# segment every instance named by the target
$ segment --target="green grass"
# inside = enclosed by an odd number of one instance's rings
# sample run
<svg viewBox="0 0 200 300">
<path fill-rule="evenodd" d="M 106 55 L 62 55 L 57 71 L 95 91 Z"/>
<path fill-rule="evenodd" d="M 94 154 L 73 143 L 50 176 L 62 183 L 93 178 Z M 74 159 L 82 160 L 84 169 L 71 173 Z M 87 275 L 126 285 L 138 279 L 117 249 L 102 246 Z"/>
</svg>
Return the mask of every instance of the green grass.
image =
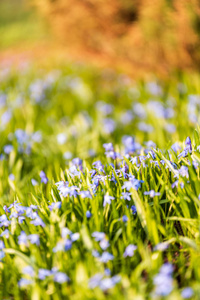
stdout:
<svg viewBox="0 0 200 300">
<path fill-rule="evenodd" d="M 0 49 L 3 50 L 14 47 L 18 46 L 19 47 L 29 46 L 35 44 L 33 43 L 40 42 L 46 40 L 50 36 L 47 29 L 47 25 L 41 17 L 39 17 L 34 8 L 28 5 L 28 0 L 27 2 L 22 0 L 18 1 L 14 0 L 7 0 L 5 1 L 1 0 L 0 3 Z"/>
<path fill-rule="evenodd" d="M 200 106 L 200 76 L 178 75 L 170 80 L 158 83 L 152 87 L 145 82 L 134 82 L 130 79 L 107 70 L 100 72 L 77 64 L 72 66 L 59 66 L 51 70 L 20 66 L 15 70 L 2 68 L 0 76 L 0 119 L 1 125 L 0 152 L 1 156 L 0 165 L 0 235 L 8 228 L 9 238 L 5 235 L 0 238 L 4 243 L 0 252 L 2 258 L 0 264 L 0 291 L 1 299 L 172 299 L 183 299 L 181 293 L 185 287 L 190 287 L 194 290 L 191 299 L 199 299 L 200 291 L 200 273 L 199 268 L 200 254 L 200 202 L 198 198 L 200 193 L 199 177 L 200 154 L 198 148 L 200 141 L 198 122 Z M 159 273 L 162 265 L 167 262 L 173 265 L 173 272 L 164 279 L 165 285 L 170 281 L 172 289 L 168 288 L 166 297 L 156 296 L 155 276 Z M 97 273 L 110 280 L 107 284 L 111 284 L 112 276 L 120 275 L 120 281 L 109 288 L 102 288 L 104 282 L 100 281 L 100 287 L 90 288 L 87 282 Z M 41 280 L 38 275 L 41 269 L 52 270 L 53 267 L 66 274 L 70 280 L 63 283 L 55 282 L 55 273 L 51 272 L 45 279 Z M 78 189 L 78 194 L 62 196 L 55 183 L 62 180 L 68 182 L 69 191 L 73 185 Z M 130 200 L 125 200 L 122 193 L 126 191 L 124 184 L 129 183 L 128 176 L 142 181 L 139 188 L 130 187 Z M 91 235 L 96 231 L 105 233 L 104 243 L 109 242 L 107 250 Z M 115 159 L 105 156 L 103 143 L 113 143 L 114 150 L 107 155 L 113 156 L 116 152 L 121 154 Z M 101 255 L 106 251 L 113 255 L 113 259 L 105 263 L 93 255 L 95 250 Z M 185 140 L 188 135 L 192 141 L 192 150 L 183 157 L 178 156 L 185 147 Z M 40 241 L 39 245 L 30 242 L 30 237 L 19 243 L 23 231 L 26 236 L 37 234 Z M 132 243 L 137 247 L 133 256 L 124 257 L 125 248 Z M 95 169 L 93 163 L 100 160 L 105 168 L 97 170 L 94 177 L 90 171 Z M 79 233 L 79 238 L 74 241 L 72 234 L 61 235 L 66 227 L 73 233 Z M 31 224 L 36 218 L 35 210 L 45 226 Z M 110 204 L 103 205 L 105 194 L 114 197 Z M 183 173 L 179 173 L 179 179 L 174 177 L 184 165 L 188 173 L 188 178 Z M 30 279 L 30 284 L 19 287 L 20 278 Z M 48 183 L 41 182 L 40 173 L 43 169 L 48 179 Z M 131 140 L 128 151 L 124 136 L 134 137 L 136 141 Z M 170 148 L 176 141 L 181 148 L 176 153 Z M 152 190 L 160 194 L 152 198 L 144 193 Z M 83 161 L 76 168 L 73 160 L 77 156 Z M 31 265 L 33 274 L 25 274 L 24 268 Z M 83 197 L 80 191 L 89 191 L 91 196 Z M 143 131 L 141 122 L 148 124 L 147 131 Z M 145 164 L 132 158 L 145 158 Z M 145 145 L 150 139 L 157 145 Z M 48 205 L 60 205 L 51 210 Z M 91 212 L 91 218 L 86 217 L 87 210 Z M 168 128 L 166 124 L 173 124 L 175 128 Z M 178 187 L 171 185 L 178 179 Z M 94 189 L 94 178 L 99 180 Z M 31 179 L 37 180 L 37 185 L 32 184 Z M 124 214 L 128 219 L 126 223 L 122 219 Z M 7 209 L 15 200 L 17 204 Z M 6 145 L 12 145 L 9 151 Z M 35 204 L 37 208 L 29 208 Z M 135 205 L 136 213 L 132 212 Z M 60 245 L 60 251 L 55 250 Z M 159 103 L 162 105 L 158 112 Z M 10 214 L 15 212 L 11 219 Z"/>
</svg>

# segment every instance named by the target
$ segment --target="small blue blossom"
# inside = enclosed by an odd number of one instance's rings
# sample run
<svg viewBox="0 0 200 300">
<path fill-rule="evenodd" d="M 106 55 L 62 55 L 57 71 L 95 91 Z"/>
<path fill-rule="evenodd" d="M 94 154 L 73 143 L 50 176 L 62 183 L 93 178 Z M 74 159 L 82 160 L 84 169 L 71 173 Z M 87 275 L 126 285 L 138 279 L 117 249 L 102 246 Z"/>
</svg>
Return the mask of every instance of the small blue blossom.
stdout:
<svg viewBox="0 0 200 300">
<path fill-rule="evenodd" d="M 86 212 L 86 216 L 88 219 L 92 217 L 92 213 L 88 210 Z"/>
<path fill-rule="evenodd" d="M 65 273 L 61 272 L 57 272 L 54 276 L 54 281 L 61 284 L 67 282 L 69 282 L 69 278 Z"/>
<path fill-rule="evenodd" d="M 47 184 L 48 180 L 48 179 L 44 171 L 41 171 L 39 175 L 40 175 L 41 181 L 41 183 Z"/>
<path fill-rule="evenodd" d="M 38 277 L 40 280 L 44 280 L 44 279 L 52 274 L 50 270 L 44 269 L 39 269 L 38 272 Z"/>
<path fill-rule="evenodd" d="M 152 198 L 156 196 L 159 196 L 161 194 L 158 192 L 153 191 L 155 190 L 152 190 L 144 192 L 144 195 L 148 195 Z"/>
<path fill-rule="evenodd" d="M 107 206 L 105 205 L 107 204 L 111 204 L 111 200 L 112 200 L 116 199 L 112 196 L 106 195 L 104 197 L 103 207 Z"/>
<path fill-rule="evenodd" d="M 15 178 L 14 174 L 9 174 L 9 178 L 12 182 L 13 180 L 14 182 Z"/>
<path fill-rule="evenodd" d="M 38 184 L 38 182 L 34 179 L 32 177 L 31 182 L 33 186 L 39 185 Z"/>
<path fill-rule="evenodd" d="M 39 236 L 38 234 L 30 234 L 28 237 L 29 240 L 31 244 L 34 244 L 38 246 L 40 245 L 40 241 Z"/>
<path fill-rule="evenodd" d="M 137 213 L 137 210 L 135 205 L 132 205 L 131 208 L 133 216 L 134 215 Z"/>
<path fill-rule="evenodd" d="M 181 293 L 181 295 L 184 299 L 188 299 L 192 297 L 194 293 L 192 288 L 188 287 L 187 287 L 183 289 Z"/>
<path fill-rule="evenodd" d="M 95 241 L 98 241 L 96 242 L 103 240 L 105 237 L 105 233 L 103 232 L 96 232 L 98 231 L 92 233 L 92 237 L 96 238 L 95 239 Z"/>
<path fill-rule="evenodd" d="M 128 217 L 125 215 L 123 217 L 122 215 L 122 220 L 125 224 L 128 220 Z"/>
<path fill-rule="evenodd" d="M 123 255 L 124 257 L 128 257 L 126 256 L 131 257 L 134 255 L 134 252 L 137 248 L 138 247 L 132 244 L 131 244 L 127 246 Z"/>
<path fill-rule="evenodd" d="M 32 284 L 34 282 L 32 280 L 24 278 L 21 278 L 19 282 L 18 283 L 19 287 L 22 288 L 27 287 L 27 286 Z"/>
<path fill-rule="evenodd" d="M 109 261 L 114 259 L 114 256 L 108 252 L 103 252 L 102 256 L 99 258 L 99 261 L 103 263 L 107 263 Z"/>
<path fill-rule="evenodd" d="M 35 273 L 33 268 L 31 266 L 27 266 L 23 268 L 22 273 L 28 275 L 32 277 L 34 277 Z"/>
</svg>

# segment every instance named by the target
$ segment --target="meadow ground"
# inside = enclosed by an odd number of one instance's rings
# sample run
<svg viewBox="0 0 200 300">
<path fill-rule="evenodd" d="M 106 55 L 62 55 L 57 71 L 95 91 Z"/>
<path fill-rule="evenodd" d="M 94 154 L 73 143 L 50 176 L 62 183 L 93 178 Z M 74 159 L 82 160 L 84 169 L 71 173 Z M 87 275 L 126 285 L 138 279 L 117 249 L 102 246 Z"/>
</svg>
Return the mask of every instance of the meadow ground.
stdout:
<svg viewBox="0 0 200 300">
<path fill-rule="evenodd" d="M 16 67 L 5 66 L 1 68 L 0 79 L 0 112 L 1 132 L 0 147 L 1 151 L 0 168 L 0 237 L 0 272 L 1 276 L 0 291 L 2 299 L 184 299 L 199 299 L 200 291 L 199 250 L 200 200 L 200 140 L 198 127 L 200 104 L 200 76 L 178 75 L 169 81 L 134 82 L 126 76 L 117 74 L 110 70 L 98 71 L 79 64 L 59 66 L 53 69 L 36 68 L 30 64 L 22 63 Z"/>
<path fill-rule="evenodd" d="M 44 24 L 22 6 L 23 2 L 1 1 L 0 7 L 0 201 L 0 299 L 78 299 L 138 299 L 200 299 L 200 183 L 200 131 L 199 127 L 200 97 L 200 75 L 177 74 L 164 81 L 154 78 L 150 81 L 134 81 L 124 74 L 117 74 L 112 69 L 98 70 L 79 63 L 67 64 L 51 63 L 45 65 L 27 62 L 33 57 L 37 60 L 48 56 L 51 51 L 51 42 Z"/>
</svg>

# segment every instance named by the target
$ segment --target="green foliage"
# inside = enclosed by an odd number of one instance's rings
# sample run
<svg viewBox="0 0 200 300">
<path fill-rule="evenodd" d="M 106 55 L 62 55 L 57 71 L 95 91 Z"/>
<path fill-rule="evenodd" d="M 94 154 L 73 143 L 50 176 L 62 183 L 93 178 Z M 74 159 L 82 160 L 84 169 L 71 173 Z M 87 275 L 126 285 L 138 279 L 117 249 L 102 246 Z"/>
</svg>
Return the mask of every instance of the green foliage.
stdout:
<svg viewBox="0 0 200 300">
<path fill-rule="evenodd" d="M 167 82 L 157 83 L 133 82 L 127 77 L 106 70 L 101 73 L 77 64 L 73 66 L 59 66 L 53 70 L 39 70 L 29 66 L 20 65 L 17 70 L 2 69 L 0 76 L 0 112 L 1 128 L 0 151 L 1 155 L 0 166 L 0 218 L 5 214 L 8 222 L 9 237 L 0 235 L 5 245 L 1 252 L 5 254 L 0 263 L 0 294 L 2 299 L 155 299 L 154 278 L 165 261 L 174 265 L 172 280 L 173 289 L 166 298 L 171 299 L 182 299 L 181 292 L 187 286 L 193 287 L 194 294 L 193 299 L 199 299 L 200 288 L 199 255 L 200 247 L 199 230 L 200 226 L 199 177 L 200 156 L 198 147 L 200 144 L 199 131 L 194 115 L 198 118 L 199 108 L 200 80 L 198 76 L 192 78 L 186 75 Z M 97 287 L 91 289 L 88 285 L 89 279 L 97 273 L 103 274 L 108 267 L 112 273 L 105 278 L 121 275 L 121 280 L 112 288 L 104 289 Z M 107 251 L 115 257 L 105 264 L 93 255 L 95 249 L 101 254 L 105 252 L 91 234 L 96 231 L 104 233 L 109 245 Z M 123 186 L 128 180 L 125 175 L 119 176 L 120 167 L 126 165 L 129 169 L 126 173 L 142 182 L 139 189 L 130 188 L 130 201 L 124 199 L 122 192 L 127 191 Z M 62 180 L 68 182 L 70 187 L 75 186 L 81 191 L 89 190 L 91 197 L 83 197 L 80 193 L 64 196 L 58 190 L 55 183 Z M 71 249 L 56 251 L 57 243 L 64 243 L 66 238 L 62 236 L 62 230 L 67 227 L 72 233 L 79 233 L 79 239 L 73 241 Z M 55 268 L 69 276 L 70 282 L 56 283 L 53 272 L 43 280 L 38 278 L 39 269 L 51 270 Z M 95 193 L 90 170 L 94 168 L 93 163 L 99 159 L 104 166 L 103 171 L 96 171 L 101 178 Z M 134 145 L 140 142 L 141 147 L 125 156 L 125 143 L 122 137 L 126 135 L 135 136 Z M 105 157 L 103 144 L 112 142 L 114 146 L 114 152 L 122 153 L 123 158 Z M 177 156 L 185 147 L 183 142 L 187 136 L 191 136 L 193 151 L 184 157 Z M 38 205 L 28 213 L 37 211 L 45 226 L 37 226 L 32 222 L 36 217 L 29 217 L 26 209 L 32 205 Z M 31 243 L 30 238 L 20 244 L 19 237 L 24 232 L 26 236 L 36 233 L 39 237 L 40 244 Z M 175 177 L 182 166 L 188 167 L 188 178 L 179 174 L 179 186 L 172 187 Z M 132 243 L 137 246 L 133 256 L 124 257 L 125 248 Z M 72 159 L 78 157 L 84 161 L 76 168 L 77 174 L 72 170 L 73 163 Z M 20 278 L 31 279 L 31 283 L 19 288 Z M 114 197 L 110 204 L 103 205 L 105 194 Z M 130 160 L 140 156 L 145 157 L 145 164 Z M 30 265 L 35 275 L 24 274 L 24 269 Z M 49 182 L 41 182 L 41 169 L 45 172 Z M 170 148 L 176 141 L 181 148 L 176 152 Z M 154 197 L 143 193 L 152 190 L 159 194 Z M 144 143 L 150 140 L 156 143 L 156 147 L 148 146 Z M 4 233 L 7 226 L 4 222 L 0 229 L 0 234 Z M 14 205 L 8 212 L 8 207 L 15 201 L 22 206 Z M 85 213 L 89 210 L 93 216 L 88 219 Z M 169 130 L 168 124 L 174 124 L 175 130 Z M 12 145 L 11 151 L 6 150 L 5 145 Z M 50 209 L 48 205 L 62 205 Z M 147 131 L 140 123 L 145 121 Z M 124 214 L 129 219 L 123 223 Z M 137 213 L 133 212 L 132 205 L 136 207 Z M 153 148 L 155 159 L 150 155 Z M 19 213 L 11 218 L 10 213 Z M 73 238 L 66 233 L 68 240 Z M 162 106 L 158 113 L 159 102 Z M 163 111 L 171 116 L 162 115 Z M 38 181 L 36 185 L 31 179 Z M 145 111 L 146 117 L 142 117 Z"/>
</svg>

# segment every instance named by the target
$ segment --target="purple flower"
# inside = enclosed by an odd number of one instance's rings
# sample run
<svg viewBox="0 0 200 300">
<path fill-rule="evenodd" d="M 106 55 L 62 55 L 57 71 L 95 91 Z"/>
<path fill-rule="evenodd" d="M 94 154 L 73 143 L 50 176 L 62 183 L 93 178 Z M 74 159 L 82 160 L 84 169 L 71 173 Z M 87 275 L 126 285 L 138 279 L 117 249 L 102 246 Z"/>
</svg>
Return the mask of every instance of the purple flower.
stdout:
<svg viewBox="0 0 200 300">
<path fill-rule="evenodd" d="M 130 201 L 131 199 L 131 193 L 127 192 L 122 192 L 122 198 L 121 196 L 122 199 Z"/>
<path fill-rule="evenodd" d="M 27 266 L 23 268 L 22 273 L 25 274 L 30 275 L 28 276 L 34 277 L 35 273 L 33 268 L 31 266 Z"/>
<path fill-rule="evenodd" d="M 188 299 L 192 297 L 194 293 L 192 289 L 193 288 L 187 287 L 183 289 L 181 293 L 181 295 L 184 299 Z"/>
<path fill-rule="evenodd" d="M 155 290 L 155 294 L 161 296 L 166 296 L 171 293 L 171 292 L 173 288 L 173 278 L 172 280 L 173 266 L 169 263 L 164 263 L 160 269 L 159 274 L 157 274 L 154 278 Z"/>
<path fill-rule="evenodd" d="M 177 153 L 181 148 L 177 142 L 175 143 L 171 146 L 171 147 L 173 151 Z"/>
<path fill-rule="evenodd" d="M 0 250 L 4 249 L 5 247 L 4 243 L 1 239 L 0 241 Z"/>
<path fill-rule="evenodd" d="M 22 244 L 26 246 L 28 245 L 27 241 L 28 243 L 28 238 L 24 231 L 21 231 L 20 235 L 18 237 L 18 244 L 20 245 Z"/>
<path fill-rule="evenodd" d="M 156 196 L 159 196 L 161 194 L 158 192 L 153 191 L 155 190 L 152 190 L 144 192 L 144 195 L 148 195 L 152 198 Z"/>
<path fill-rule="evenodd" d="M 92 233 L 92 237 L 96 238 L 95 239 L 95 241 L 98 241 L 96 242 L 103 240 L 105 237 L 105 233 L 103 232 L 96 232 L 98 231 Z"/>
<path fill-rule="evenodd" d="M 134 215 L 137 213 L 137 210 L 135 205 L 132 205 L 131 208 L 133 216 Z"/>
<path fill-rule="evenodd" d="M 15 178 L 14 174 L 9 174 L 9 176 L 8 176 L 11 181 L 14 181 L 15 179 Z"/>
<path fill-rule="evenodd" d="M 27 286 L 28 285 L 32 284 L 34 282 L 32 280 L 26 279 L 25 278 L 21 278 L 19 282 L 18 283 L 19 287 L 22 288 Z"/>
<path fill-rule="evenodd" d="M 38 184 L 38 182 L 34 179 L 32 177 L 31 182 L 33 186 L 39 185 Z"/>
<path fill-rule="evenodd" d="M 147 124 L 144 122 L 140 122 L 138 125 L 139 130 L 145 132 L 152 132 L 153 131 L 153 127 L 151 125 Z"/>
<path fill-rule="evenodd" d="M 7 240 L 9 237 L 10 233 L 8 229 L 5 229 L 1 234 L 0 236 L 3 237 L 5 237 Z"/>
<path fill-rule="evenodd" d="M 38 216 L 34 219 L 36 220 L 31 221 L 30 223 L 34 225 L 35 226 L 40 226 L 45 227 L 45 224 L 42 219 Z"/>
<path fill-rule="evenodd" d="M 179 168 L 179 173 L 182 177 L 186 177 L 187 179 L 189 176 L 188 169 L 189 168 L 185 166 L 181 166 L 180 170 Z"/>
<path fill-rule="evenodd" d="M 8 110 L 4 112 L 1 117 L 1 122 L 2 126 L 8 125 L 7 124 L 7 122 L 8 124 L 12 116 L 12 114 L 11 110 Z"/>
<path fill-rule="evenodd" d="M 103 207 L 105 207 L 106 204 L 111 204 L 111 200 L 112 200 L 116 199 L 112 196 L 106 195 L 104 197 Z"/>
<path fill-rule="evenodd" d="M 117 276 L 114 276 L 110 278 L 105 278 L 100 281 L 99 286 L 102 291 L 107 291 L 109 289 L 113 288 L 115 285 L 116 284 L 121 280 L 121 277 L 119 275 L 115 275 Z"/>
<path fill-rule="evenodd" d="M 100 257 L 100 255 L 98 251 L 96 250 L 92 250 L 92 256 L 95 257 Z"/>
<path fill-rule="evenodd" d="M 60 201 L 56 202 L 55 202 L 48 206 L 50 211 L 52 211 L 54 209 L 60 209 L 62 205 L 62 202 Z"/>
<path fill-rule="evenodd" d="M 103 144 L 103 148 L 104 147 L 106 152 L 114 151 L 114 147 L 113 147 L 112 143 L 108 143 L 106 144 L 107 143 Z"/>
<path fill-rule="evenodd" d="M 141 184 L 141 183 L 144 181 L 140 180 L 134 178 L 130 178 L 129 181 L 125 181 L 123 187 L 122 185 L 122 189 L 126 189 L 128 191 L 132 188 L 136 190 L 138 190 L 140 188 Z"/>
<path fill-rule="evenodd" d="M 108 252 L 103 252 L 102 256 L 99 258 L 99 261 L 103 263 L 107 263 L 109 261 L 114 259 L 114 256 Z"/>
<path fill-rule="evenodd" d="M 29 240 L 31 244 L 34 244 L 38 246 L 40 245 L 40 241 L 39 236 L 38 234 L 30 234 L 28 237 Z"/>
<path fill-rule="evenodd" d="M 4 148 L 4 153 L 6 154 L 10 154 L 13 149 L 13 146 L 11 145 L 5 145 Z"/>
<path fill-rule="evenodd" d="M 81 171 L 83 169 L 82 162 L 82 160 L 81 159 L 77 157 L 78 158 L 74 158 L 72 161 L 73 165 L 80 169 Z"/>
<path fill-rule="evenodd" d="M 71 235 L 72 233 L 67 227 L 63 227 L 65 228 L 62 228 L 61 234 L 62 238 L 66 238 L 67 235 Z"/>
<path fill-rule="evenodd" d="M 104 239 L 101 240 L 99 244 L 101 248 L 101 249 L 106 250 L 110 245 L 108 240 L 104 238 Z"/>
<path fill-rule="evenodd" d="M 41 181 L 41 183 L 47 184 L 48 180 L 48 179 L 44 171 L 41 171 L 39 175 L 40 175 Z"/>
<path fill-rule="evenodd" d="M 168 242 L 163 242 L 158 244 L 154 247 L 155 252 L 156 251 L 165 251 L 169 246 Z"/>
<path fill-rule="evenodd" d="M 190 137 L 187 137 L 185 142 L 186 148 L 185 149 L 189 151 L 191 154 L 192 150 L 192 146 Z"/>
<path fill-rule="evenodd" d="M 39 269 L 38 273 L 38 277 L 40 280 L 44 280 L 46 277 L 51 275 L 51 271 L 46 269 Z"/>
<path fill-rule="evenodd" d="M 64 242 L 64 247 L 65 251 L 67 251 L 71 249 L 72 245 L 72 241 L 70 239 L 66 239 Z"/>
<path fill-rule="evenodd" d="M 54 281 L 61 284 L 67 282 L 69 282 L 69 278 L 65 273 L 61 272 L 57 272 L 54 276 Z"/>
<path fill-rule="evenodd" d="M 125 224 L 128 220 L 128 217 L 125 215 L 123 217 L 122 215 L 122 220 Z"/>
<path fill-rule="evenodd" d="M 72 242 L 76 241 L 80 238 L 80 234 L 77 232 L 75 233 L 70 235 L 70 237 L 72 241 Z"/>
<path fill-rule="evenodd" d="M 5 255 L 4 251 L 0 250 L 0 262 L 5 256 Z"/>
<path fill-rule="evenodd" d="M 64 251 L 64 246 L 63 242 L 58 242 L 54 248 L 53 249 L 54 254 L 55 253 L 60 251 Z M 69 240 L 70 241 L 70 245 L 73 243 Z"/>
<path fill-rule="evenodd" d="M 93 277 L 90 278 L 89 283 L 89 288 L 93 289 L 98 286 L 99 286 L 100 283 L 103 277 L 104 276 L 100 273 L 95 274 Z"/>
<path fill-rule="evenodd" d="M 114 120 L 110 118 L 107 118 L 103 120 L 103 129 L 106 134 L 110 134 L 111 133 L 115 130 L 116 126 L 116 124 Z"/>
<path fill-rule="evenodd" d="M 132 244 L 131 244 L 127 246 L 123 255 L 125 257 L 130 256 L 128 257 L 132 257 L 134 254 L 134 252 L 137 248 L 138 247 Z"/>
<path fill-rule="evenodd" d="M 92 199 L 92 197 L 89 191 L 80 191 L 79 194 L 83 199 L 87 198 Z"/>
<path fill-rule="evenodd" d="M 192 153 L 192 146 L 190 137 L 187 137 L 185 143 L 186 146 L 184 150 L 183 149 L 183 153 L 182 151 L 178 156 L 178 158 L 184 157 L 187 156 L 188 153 Z"/>
<path fill-rule="evenodd" d="M 172 274 L 174 269 L 173 265 L 169 263 L 166 263 L 162 265 L 160 269 L 160 273 L 167 275 L 171 275 Z"/>
<path fill-rule="evenodd" d="M 88 219 L 91 218 L 92 215 L 90 211 L 88 209 L 86 212 L 86 216 Z"/>
</svg>

